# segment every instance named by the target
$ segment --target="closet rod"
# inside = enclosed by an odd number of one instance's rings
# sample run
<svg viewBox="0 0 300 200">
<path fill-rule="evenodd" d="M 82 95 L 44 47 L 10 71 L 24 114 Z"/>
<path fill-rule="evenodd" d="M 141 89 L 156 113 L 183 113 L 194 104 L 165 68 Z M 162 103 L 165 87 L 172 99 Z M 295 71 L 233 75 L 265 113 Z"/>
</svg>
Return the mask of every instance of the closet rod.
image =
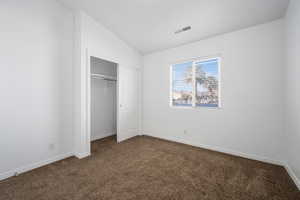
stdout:
<svg viewBox="0 0 300 200">
<path fill-rule="evenodd" d="M 113 81 L 117 81 L 117 78 L 116 78 L 112 76 L 108 76 L 100 74 L 91 74 L 92 79 L 93 78 L 105 80 Z"/>
</svg>

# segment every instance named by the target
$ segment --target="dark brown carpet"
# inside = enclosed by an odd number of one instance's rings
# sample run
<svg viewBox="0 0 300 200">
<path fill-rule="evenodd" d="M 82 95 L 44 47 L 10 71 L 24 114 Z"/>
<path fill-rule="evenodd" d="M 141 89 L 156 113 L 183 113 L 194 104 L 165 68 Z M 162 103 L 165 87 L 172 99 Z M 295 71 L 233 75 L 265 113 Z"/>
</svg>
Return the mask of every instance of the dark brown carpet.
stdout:
<svg viewBox="0 0 300 200">
<path fill-rule="evenodd" d="M 162 199 L 183 200 L 281 200 L 300 200 L 299 192 L 285 170 L 281 167 L 219 153 L 186 145 L 165 141 L 149 137 L 139 136 L 119 144 L 118 145 L 113 137 L 107 138 L 92 143 L 92 156 L 81 160 L 73 157 L 64 160 L 0 182 L 0 200 L 7 200 L 124 200 L 158 200 Z"/>
</svg>

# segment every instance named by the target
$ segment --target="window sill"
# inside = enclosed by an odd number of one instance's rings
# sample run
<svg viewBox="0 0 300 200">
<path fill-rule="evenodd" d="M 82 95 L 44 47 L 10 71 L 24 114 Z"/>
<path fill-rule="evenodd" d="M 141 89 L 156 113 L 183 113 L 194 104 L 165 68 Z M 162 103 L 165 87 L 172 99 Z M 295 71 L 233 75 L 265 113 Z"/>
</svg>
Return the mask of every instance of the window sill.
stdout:
<svg viewBox="0 0 300 200">
<path fill-rule="evenodd" d="M 215 107 L 206 107 L 202 106 L 200 107 L 196 107 L 180 106 L 176 106 L 170 105 L 169 107 L 173 109 L 181 109 L 186 110 L 184 109 L 191 110 L 204 110 L 202 109 L 211 110 L 219 110 L 223 108 L 221 106 Z"/>
</svg>

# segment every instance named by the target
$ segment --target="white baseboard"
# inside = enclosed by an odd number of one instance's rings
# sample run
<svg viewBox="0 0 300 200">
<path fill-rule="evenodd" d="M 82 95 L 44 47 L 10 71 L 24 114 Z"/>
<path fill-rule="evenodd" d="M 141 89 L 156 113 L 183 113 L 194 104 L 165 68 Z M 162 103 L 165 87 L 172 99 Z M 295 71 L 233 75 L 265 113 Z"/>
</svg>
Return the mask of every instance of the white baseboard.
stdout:
<svg viewBox="0 0 300 200">
<path fill-rule="evenodd" d="M 82 159 L 91 155 L 91 153 L 89 152 L 84 152 L 80 153 L 76 153 L 74 154 L 78 159 Z"/>
<path fill-rule="evenodd" d="M 232 155 L 245 158 L 259 161 L 263 162 L 277 165 L 284 166 L 285 163 L 281 161 L 277 160 L 270 159 L 265 157 L 252 154 L 249 154 L 236 151 L 219 147 L 214 146 L 210 145 L 202 144 L 194 142 L 188 141 L 178 138 L 167 136 L 159 136 L 155 134 L 144 133 L 144 135 L 145 135 L 162 139 L 171 141 L 185 144 L 189 145 L 206 149 L 214 151 Z"/>
<path fill-rule="evenodd" d="M 144 135 L 142 130 L 138 130 L 138 136 L 143 136 Z"/>
<path fill-rule="evenodd" d="M 286 166 L 284 166 L 289 175 L 292 179 L 300 191 L 300 181 L 292 169 L 288 164 L 287 162 L 285 165 Z"/>
<path fill-rule="evenodd" d="M 25 172 L 30 171 L 37 168 L 47 165 L 60 160 L 73 156 L 73 152 L 69 152 L 69 153 L 62 154 L 55 156 L 52 158 L 41 161 L 34 163 L 21 167 L 17 168 L 13 170 L 8 171 L 0 174 L 0 180 L 3 180 L 13 176 L 17 173 L 18 174 L 24 173 Z"/>
</svg>

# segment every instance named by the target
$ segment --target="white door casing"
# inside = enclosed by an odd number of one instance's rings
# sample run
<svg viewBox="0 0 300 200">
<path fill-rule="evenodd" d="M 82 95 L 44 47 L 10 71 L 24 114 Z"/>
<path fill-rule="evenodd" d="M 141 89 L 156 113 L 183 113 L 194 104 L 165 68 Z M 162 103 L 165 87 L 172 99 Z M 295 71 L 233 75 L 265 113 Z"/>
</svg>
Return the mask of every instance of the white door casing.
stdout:
<svg viewBox="0 0 300 200">
<path fill-rule="evenodd" d="M 139 69 L 127 67 L 122 65 L 118 64 L 117 93 L 117 141 L 120 142 L 135 136 L 139 135 L 140 125 L 140 84 L 140 73 Z M 90 143 L 91 131 L 91 96 L 91 87 L 90 80 L 91 82 L 90 63 L 90 55 L 87 48 L 85 51 L 85 58 L 81 64 L 84 67 L 78 68 L 78 77 L 75 77 L 77 81 L 80 80 L 80 95 L 76 96 L 76 98 L 80 97 L 80 105 L 76 104 L 80 109 L 77 116 L 81 116 L 79 121 L 81 125 L 79 131 L 76 135 L 76 140 L 77 142 L 74 151 L 75 156 L 79 158 L 83 158 L 91 155 L 91 147 Z"/>
</svg>

